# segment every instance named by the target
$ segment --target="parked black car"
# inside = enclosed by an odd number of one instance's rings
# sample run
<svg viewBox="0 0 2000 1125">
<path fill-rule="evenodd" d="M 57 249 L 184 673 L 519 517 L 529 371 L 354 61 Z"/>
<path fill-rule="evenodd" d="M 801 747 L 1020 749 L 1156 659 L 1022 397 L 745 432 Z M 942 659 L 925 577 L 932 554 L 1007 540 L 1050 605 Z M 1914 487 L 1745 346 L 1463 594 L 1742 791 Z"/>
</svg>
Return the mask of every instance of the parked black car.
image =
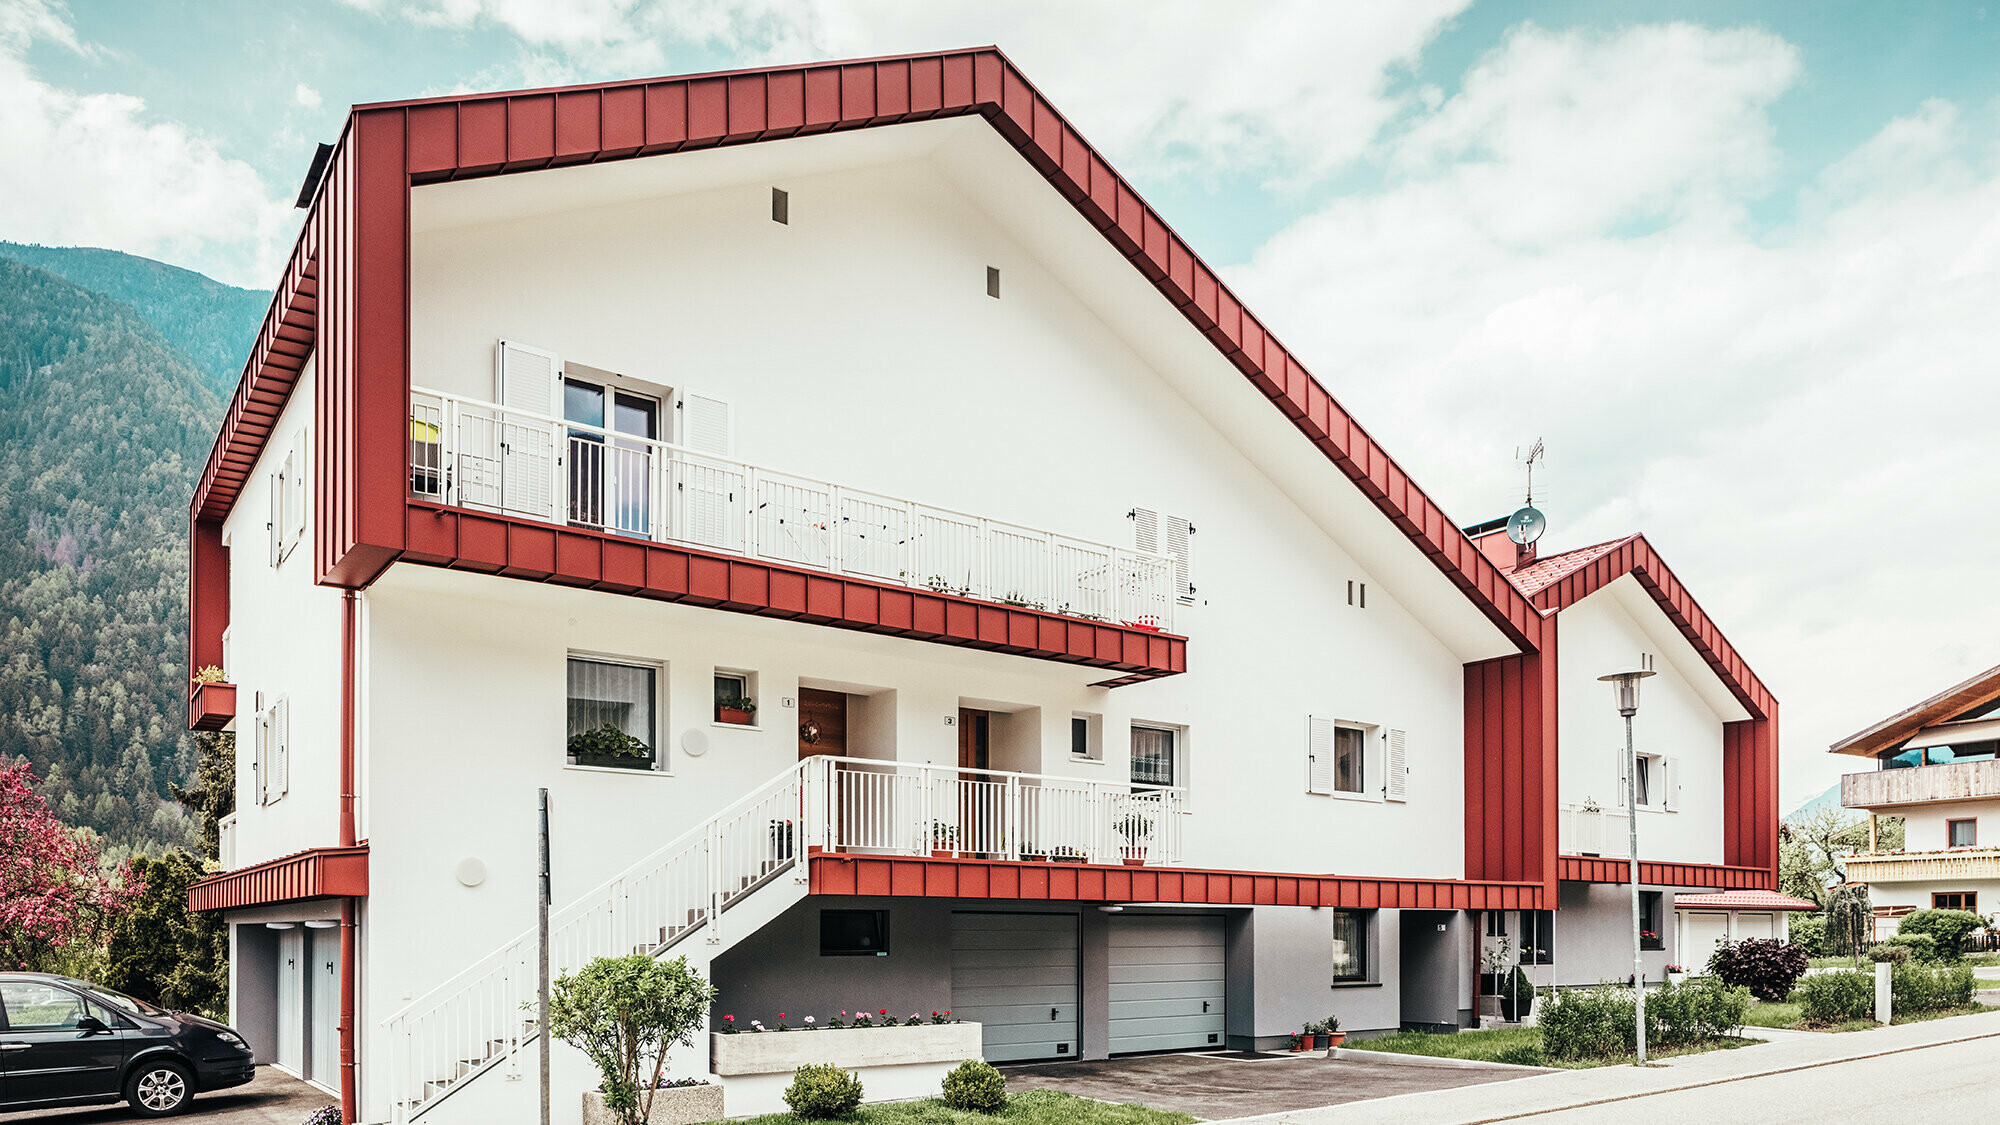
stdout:
<svg viewBox="0 0 2000 1125">
<path fill-rule="evenodd" d="M 41 973 L 0 972 L 0 1111 L 55 1105 L 107 1103 L 124 1099 L 140 1116 L 161 1117 L 186 1109 L 195 1094 L 245 1084 L 255 1075 L 252 1052 L 237 1031 L 197 1015 L 164 1011 L 150 1004 L 79 980 Z"/>
</svg>

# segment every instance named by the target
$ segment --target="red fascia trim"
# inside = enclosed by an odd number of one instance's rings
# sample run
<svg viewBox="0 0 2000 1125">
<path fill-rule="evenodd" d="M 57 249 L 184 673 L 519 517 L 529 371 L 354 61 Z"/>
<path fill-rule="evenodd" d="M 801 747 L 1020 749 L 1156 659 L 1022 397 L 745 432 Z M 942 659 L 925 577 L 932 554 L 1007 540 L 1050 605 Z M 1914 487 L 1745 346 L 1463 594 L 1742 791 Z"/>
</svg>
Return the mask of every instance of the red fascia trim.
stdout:
<svg viewBox="0 0 2000 1125">
<path fill-rule="evenodd" d="M 331 286 L 331 297 L 352 307 L 332 314 L 366 362 L 345 361 L 346 382 L 321 394 L 344 412 L 320 459 L 341 494 L 323 530 L 322 582 L 363 587 L 403 551 L 399 528 L 374 524 L 371 514 L 393 506 L 402 491 L 408 389 L 408 185 L 427 182 L 758 141 L 818 131 L 892 124 L 951 114 L 980 113 L 1262 393 L 1514 643 L 1527 651 L 1542 643 L 1543 618 L 1166 223 L 999 50 L 983 49 L 534 91 L 372 104 L 356 108 L 294 260 L 310 261 L 306 239 L 333 215 L 343 220 L 325 238 L 332 253 L 360 259 Z M 386 162 L 400 162 L 393 186 Z"/>
<path fill-rule="evenodd" d="M 605 590 L 756 615 L 778 617 L 1124 672 L 1115 682 L 1137 682 L 1186 671 L 1186 637 L 966 599 L 898 585 L 812 571 L 529 520 L 410 501 L 407 561 Z"/>
<path fill-rule="evenodd" d="M 208 876 L 191 885 L 188 894 L 189 909 L 197 911 L 223 910 L 330 897 L 365 897 L 368 893 L 368 846 L 311 849 L 257 864 Z"/>
<path fill-rule="evenodd" d="M 1554 900 L 1535 884 L 1428 879 L 1400 879 L 1217 870 L 922 858 L 821 855 L 810 858 L 809 894 L 1038 901 L 1140 902 L 1243 906 L 1274 905 L 1364 909 L 1543 909 Z"/>
<path fill-rule="evenodd" d="M 1775 890 L 1775 872 L 1764 868 L 1641 860 L 1639 875 L 1641 884 L 1656 886 L 1713 888 L 1718 890 L 1743 889 Z M 1559 860 L 1560 877 L 1563 881 L 1611 884 L 1627 884 L 1630 880 L 1628 860 L 1597 857 L 1561 856 Z"/>
</svg>

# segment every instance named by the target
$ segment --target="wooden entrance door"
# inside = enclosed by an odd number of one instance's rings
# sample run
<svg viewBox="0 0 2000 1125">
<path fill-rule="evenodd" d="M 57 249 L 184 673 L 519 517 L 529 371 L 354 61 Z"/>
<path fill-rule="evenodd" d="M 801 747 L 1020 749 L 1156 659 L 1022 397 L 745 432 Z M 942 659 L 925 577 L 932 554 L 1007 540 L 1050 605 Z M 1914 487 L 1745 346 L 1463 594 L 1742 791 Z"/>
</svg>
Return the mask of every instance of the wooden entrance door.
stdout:
<svg viewBox="0 0 2000 1125">
<path fill-rule="evenodd" d="M 956 825 L 957 837 L 953 850 L 989 857 L 1005 848 L 997 839 L 998 811 L 996 803 L 999 787 L 992 778 L 983 773 L 961 772 L 959 776 Z M 990 745 L 991 715 L 983 710 L 960 708 L 958 721 L 959 744 L 958 764 L 962 772 L 990 769 Z"/>
</svg>

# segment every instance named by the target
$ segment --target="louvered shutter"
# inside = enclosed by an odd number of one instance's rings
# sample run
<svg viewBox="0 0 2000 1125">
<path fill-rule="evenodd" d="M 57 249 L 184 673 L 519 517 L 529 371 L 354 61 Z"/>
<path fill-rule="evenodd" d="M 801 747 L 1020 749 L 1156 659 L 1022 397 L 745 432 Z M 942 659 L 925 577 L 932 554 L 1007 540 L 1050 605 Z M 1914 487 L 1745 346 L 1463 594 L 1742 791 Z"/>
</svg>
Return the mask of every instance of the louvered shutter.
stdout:
<svg viewBox="0 0 2000 1125">
<path fill-rule="evenodd" d="M 1168 516 L 1163 519 L 1165 538 L 1165 552 L 1174 560 L 1174 586 L 1176 598 L 1182 602 L 1191 602 L 1193 598 L 1193 588 L 1190 577 L 1190 555 L 1192 528 L 1191 522 L 1184 517 Z"/>
<path fill-rule="evenodd" d="M 272 707 L 271 731 L 269 737 L 274 752 L 270 755 L 271 783 L 269 800 L 273 802 L 287 795 L 289 786 L 289 698 L 280 698 Z"/>
<path fill-rule="evenodd" d="M 1331 794 L 1333 790 L 1334 726 L 1331 719 L 1308 715 L 1307 774 L 1307 792 L 1318 794 Z"/>
<path fill-rule="evenodd" d="M 1629 754 L 1621 748 L 1617 753 L 1618 769 L 1618 783 L 1616 804 L 1621 807 L 1627 807 L 1631 803 L 1633 791 L 1631 777 L 1632 760 Z"/>
<path fill-rule="evenodd" d="M 1665 757 L 1660 760 L 1662 805 L 1669 811 L 1676 810 L 1680 805 L 1680 783 L 1678 759 L 1674 757 Z"/>
<path fill-rule="evenodd" d="M 1386 731 L 1387 757 L 1385 800 L 1402 802 L 1407 800 L 1407 779 L 1408 769 L 1406 753 L 1406 733 L 1403 729 L 1391 728 Z"/>
<path fill-rule="evenodd" d="M 269 564 L 275 567 L 282 560 L 282 503 L 285 480 L 282 470 L 271 473 L 268 482 L 268 521 L 267 525 L 269 549 Z"/>
<path fill-rule="evenodd" d="M 301 429 L 287 470 L 289 489 L 287 500 L 287 515 L 289 524 L 287 553 L 302 540 L 306 526 L 307 500 L 306 480 L 307 476 L 306 466 L 308 455 L 308 431 Z"/>
<path fill-rule="evenodd" d="M 696 452 L 727 458 L 733 456 L 733 404 L 727 400 L 691 392 L 682 396 L 683 445 Z"/>
<path fill-rule="evenodd" d="M 1133 513 L 1135 529 L 1135 550 L 1147 553 L 1157 553 L 1159 549 L 1159 515 L 1157 511 L 1145 508 L 1134 508 Z"/>
<path fill-rule="evenodd" d="M 263 705 L 263 698 L 260 691 L 254 695 L 255 714 L 253 737 L 253 769 L 257 799 L 260 805 L 269 804 L 269 747 L 268 714 Z"/>
<path fill-rule="evenodd" d="M 562 364 L 557 354 L 503 339 L 496 348 L 501 405 L 507 410 L 495 420 L 468 419 L 463 425 L 491 427 L 491 433 L 461 438 L 461 448 L 499 460 L 500 508 L 545 520 L 555 519 L 554 486 L 557 437 L 551 423 L 522 416 L 528 414 L 552 418 L 560 412 L 556 390 Z M 468 464 L 469 476 L 478 479 L 477 466 Z"/>
</svg>

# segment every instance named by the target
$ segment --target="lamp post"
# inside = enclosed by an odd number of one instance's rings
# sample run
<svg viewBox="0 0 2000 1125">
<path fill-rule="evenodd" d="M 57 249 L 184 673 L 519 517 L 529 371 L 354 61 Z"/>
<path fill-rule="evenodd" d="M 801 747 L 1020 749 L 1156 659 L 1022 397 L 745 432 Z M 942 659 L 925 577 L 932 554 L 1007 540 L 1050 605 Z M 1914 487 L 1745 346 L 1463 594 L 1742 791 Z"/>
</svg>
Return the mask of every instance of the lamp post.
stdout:
<svg viewBox="0 0 2000 1125">
<path fill-rule="evenodd" d="M 1628 861 L 1632 906 L 1633 978 L 1635 990 L 1636 1034 L 1636 1062 L 1643 1066 L 1646 1060 L 1646 1031 L 1644 974 L 1642 956 L 1641 914 L 1637 822 L 1637 762 L 1633 731 L 1633 718 L 1638 708 L 1640 680 L 1655 674 L 1650 668 L 1635 668 L 1600 676 L 1599 680 L 1613 685 L 1618 712 L 1624 718 L 1626 737 L 1624 769 L 1626 776 L 1626 804 L 1628 815 Z"/>
</svg>

